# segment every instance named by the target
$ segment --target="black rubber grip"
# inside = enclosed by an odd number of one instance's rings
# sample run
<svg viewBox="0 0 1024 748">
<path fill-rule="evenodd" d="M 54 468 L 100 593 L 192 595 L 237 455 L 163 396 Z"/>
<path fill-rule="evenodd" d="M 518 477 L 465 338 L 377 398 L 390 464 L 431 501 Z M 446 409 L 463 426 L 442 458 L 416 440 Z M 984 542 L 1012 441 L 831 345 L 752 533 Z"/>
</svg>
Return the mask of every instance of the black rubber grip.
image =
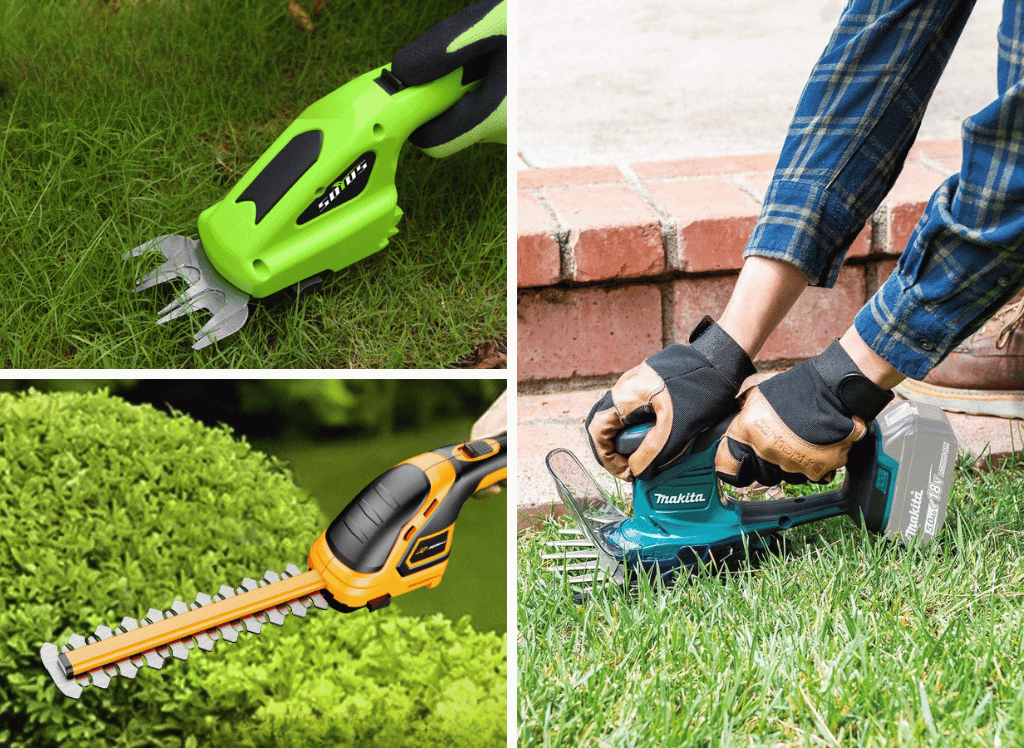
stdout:
<svg viewBox="0 0 1024 748">
<path fill-rule="evenodd" d="M 507 465 L 507 434 L 504 432 L 491 438 L 498 443 L 498 448 L 494 455 L 476 462 L 452 461 L 458 477 L 443 499 L 440 505 L 430 516 L 420 532 L 425 537 L 441 531 L 454 523 L 467 499 L 477 491 L 484 480 L 493 473 Z M 448 455 L 452 454 L 452 446 L 436 452 Z"/>
<path fill-rule="evenodd" d="M 614 448 L 616 453 L 626 456 L 632 455 L 639 447 L 643 440 L 654 424 L 653 421 L 621 429 L 613 439 Z"/>
<path fill-rule="evenodd" d="M 653 420 L 620 430 L 613 439 L 613 444 L 617 453 L 626 456 L 633 454 L 654 425 Z M 723 435 L 736 414 L 730 413 L 713 426 L 700 433 L 689 446 L 686 452 L 688 454 L 695 454 L 707 450 L 718 439 Z"/>
<path fill-rule="evenodd" d="M 885 520 L 889 510 L 889 495 L 875 483 L 878 467 L 875 449 L 877 439 L 875 422 L 871 422 L 867 435 L 851 446 L 846 465 L 846 476 L 840 488 L 809 496 L 771 500 L 749 501 L 729 501 L 740 507 L 742 524 L 754 524 L 786 520 L 780 527 L 790 527 L 840 514 L 847 514 L 858 524 L 863 520 L 868 530 L 876 533 L 884 530 Z"/>
<path fill-rule="evenodd" d="M 286 144 L 240 195 L 236 202 L 252 201 L 256 207 L 255 223 L 258 224 L 308 169 L 318 160 L 323 145 L 323 133 L 319 130 L 312 130 L 296 135 Z"/>
<path fill-rule="evenodd" d="M 424 471 L 415 465 L 406 463 L 390 469 L 361 491 L 335 518 L 326 531 L 326 541 L 331 552 L 351 570 L 361 573 L 374 573 L 382 568 L 396 543 L 401 529 L 417 511 L 429 493 L 430 483 Z"/>
<path fill-rule="evenodd" d="M 484 460 L 479 463 L 469 463 L 465 470 L 449 490 L 440 505 L 430 516 L 420 532 L 424 537 L 445 529 L 455 522 L 466 500 L 475 493 L 485 478 L 500 467 L 491 460 Z"/>
</svg>

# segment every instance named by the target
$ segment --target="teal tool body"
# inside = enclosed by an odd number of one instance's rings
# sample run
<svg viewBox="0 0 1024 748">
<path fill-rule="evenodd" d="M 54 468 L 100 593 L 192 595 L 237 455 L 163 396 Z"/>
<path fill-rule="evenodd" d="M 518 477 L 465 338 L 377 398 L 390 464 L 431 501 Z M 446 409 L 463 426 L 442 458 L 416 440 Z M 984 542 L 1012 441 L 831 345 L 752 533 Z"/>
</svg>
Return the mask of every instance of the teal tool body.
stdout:
<svg viewBox="0 0 1024 748">
<path fill-rule="evenodd" d="M 944 412 L 934 406 L 905 402 L 890 407 L 873 422 L 867 436 L 853 445 L 841 488 L 810 496 L 759 501 L 723 499 L 715 472 L 715 453 L 733 415 L 696 437 L 682 456 L 659 468 L 652 479 L 633 483 L 631 516 L 620 509 L 569 450 L 557 449 L 547 455 L 547 465 L 562 501 L 579 527 L 564 533 L 572 537 L 551 543 L 556 550 L 545 557 L 564 560 L 568 581 L 589 590 L 596 578 L 623 584 L 626 570 L 662 577 L 682 570 L 697 571 L 701 566 L 736 560 L 771 546 L 780 530 L 845 514 L 871 532 L 927 543 L 943 526 L 957 452 L 957 442 Z M 616 438 L 616 451 L 627 456 L 637 448 L 651 424 L 643 424 L 622 430 Z"/>
<path fill-rule="evenodd" d="M 305 109 L 241 179 L 222 199 L 202 212 L 198 220 L 198 239 L 173 235 L 161 236 L 129 251 L 132 256 L 159 251 L 166 261 L 137 282 L 136 292 L 168 280 L 183 279 L 190 285 L 160 312 L 159 324 L 203 308 L 213 315 L 196 336 L 193 348 L 200 349 L 237 331 L 247 321 L 249 298 L 261 298 L 289 287 L 300 291 L 320 281 L 322 272 L 339 270 L 385 248 L 401 217 L 395 180 L 401 147 L 416 129 L 444 112 L 483 82 L 461 68 L 423 85 L 407 86 L 384 66 L 354 79 Z"/>
</svg>

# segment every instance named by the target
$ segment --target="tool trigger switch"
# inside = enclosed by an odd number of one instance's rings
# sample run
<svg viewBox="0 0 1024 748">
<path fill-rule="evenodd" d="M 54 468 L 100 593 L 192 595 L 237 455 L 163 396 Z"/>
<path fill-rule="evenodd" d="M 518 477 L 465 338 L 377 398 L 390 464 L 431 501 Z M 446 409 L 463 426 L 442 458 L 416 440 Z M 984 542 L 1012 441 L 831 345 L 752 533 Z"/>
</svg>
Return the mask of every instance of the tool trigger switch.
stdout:
<svg viewBox="0 0 1024 748">
<path fill-rule="evenodd" d="M 495 448 L 485 440 L 478 440 L 463 444 L 460 448 L 462 452 L 472 459 L 479 458 L 490 454 L 495 451 Z"/>
</svg>

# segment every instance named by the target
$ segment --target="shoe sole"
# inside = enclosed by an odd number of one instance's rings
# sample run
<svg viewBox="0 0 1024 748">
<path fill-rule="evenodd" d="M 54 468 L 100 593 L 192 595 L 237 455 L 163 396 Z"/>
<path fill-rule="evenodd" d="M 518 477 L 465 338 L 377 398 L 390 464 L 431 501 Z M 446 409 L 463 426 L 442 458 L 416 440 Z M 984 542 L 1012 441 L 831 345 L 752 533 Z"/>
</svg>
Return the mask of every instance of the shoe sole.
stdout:
<svg viewBox="0 0 1024 748">
<path fill-rule="evenodd" d="M 921 381 L 907 379 L 893 389 L 896 393 L 908 400 L 936 405 L 944 410 L 969 414 L 1024 419 L 1024 390 L 1010 390 L 1004 391 L 964 389 L 932 385 Z"/>
</svg>

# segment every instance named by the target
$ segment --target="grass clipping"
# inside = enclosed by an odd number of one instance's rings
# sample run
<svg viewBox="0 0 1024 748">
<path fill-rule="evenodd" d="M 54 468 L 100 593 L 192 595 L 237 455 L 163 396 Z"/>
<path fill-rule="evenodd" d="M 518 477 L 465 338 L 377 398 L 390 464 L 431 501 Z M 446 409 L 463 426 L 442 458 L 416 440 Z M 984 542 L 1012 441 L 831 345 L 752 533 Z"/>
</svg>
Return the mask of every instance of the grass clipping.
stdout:
<svg viewBox="0 0 1024 748">
<path fill-rule="evenodd" d="M 190 603 L 196 595 L 295 563 L 303 567 L 309 547 L 324 524 L 317 510 L 280 463 L 256 451 L 225 428 L 209 428 L 182 415 L 170 416 L 149 407 L 133 406 L 104 393 L 0 394 L 0 504 L 5 530 L 0 548 L 5 600 L 0 612 L 0 692 L 6 694 L 0 714 L 0 744 L 7 746 L 105 745 L 160 746 L 233 745 L 258 746 L 478 744 L 505 745 L 505 649 L 502 637 L 475 632 L 467 622 L 402 617 L 389 610 L 345 615 L 315 610 L 303 621 L 288 616 L 283 627 L 268 626 L 259 636 L 242 633 L 237 644 L 219 642 L 212 653 L 194 652 L 186 662 L 168 661 L 160 672 L 144 668 L 133 682 L 117 676 L 106 691 L 90 686 L 77 701 L 62 696 L 41 666 L 37 652 L 44 641 L 63 644 L 71 633 L 89 634 L 98 624 L 115 625 L 124 616 L 139 617 L 150 607 L 165 609 L 176 599 Z"/>
<path fill-rule="evenodd" d="M 1024 741 L 1024 528 L 1022 513 L 1024 464 L 1019 458 L 989 473 L 959 464 L 944 532 L 926 547 L 909 547 L 869 535 L 843 517 L 789 531 L 794 550 L 787 556 L 768 559 L 760 569 L 718 577 L 699 575 L 667 590 L 642 583 L 634 600 L 606 587 L 582 605 L 573 605 L 570 593 L 540 559 L 541 542 L 554 534 L 554 523 L 519 540 L 519 745 L 693 745 L 794 746 L 817 745 L 899 746 L 1021 745 Z"/>
</svg>

